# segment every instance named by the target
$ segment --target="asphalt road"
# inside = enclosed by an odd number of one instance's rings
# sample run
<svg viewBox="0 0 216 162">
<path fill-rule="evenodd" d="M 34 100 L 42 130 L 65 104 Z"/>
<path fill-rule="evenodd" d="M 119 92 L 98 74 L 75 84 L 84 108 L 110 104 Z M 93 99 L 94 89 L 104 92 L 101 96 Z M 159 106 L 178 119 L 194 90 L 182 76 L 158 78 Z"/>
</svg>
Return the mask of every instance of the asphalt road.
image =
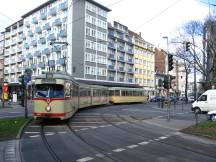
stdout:
<svg viewBox="0 0 216 162">
<path fill-rule="evenodd" d="M 172 161 L 187 161 L 201 162 L 206 161 L 211 162 L 216 161 L 216 142 L 204 140 L 178 132 L 184 128 L 195 123 L 194 114 L 190 112 L 190 105 L 185 106 L 179 105 L 170 107 L 170 121 L 167 120 L 168 110 L 165 108 L 158 108 L 157 104 L 148 104 L 116 105 L 101 107 L 85 109 L 79 112 L 67 122 L 55 120 L 42 121 L 34 121 L 25 128 L 20 144 L 20 149 L 22 161 L 31 162 L 50 162 L 54 161 L 75 162 L 85 162 L 89 161 L 100 162 L 132 162 L 155 161 L 159 162 Z M 200 115 L 199 120 L 205 119 L 206 115 Z"/>
</svg>

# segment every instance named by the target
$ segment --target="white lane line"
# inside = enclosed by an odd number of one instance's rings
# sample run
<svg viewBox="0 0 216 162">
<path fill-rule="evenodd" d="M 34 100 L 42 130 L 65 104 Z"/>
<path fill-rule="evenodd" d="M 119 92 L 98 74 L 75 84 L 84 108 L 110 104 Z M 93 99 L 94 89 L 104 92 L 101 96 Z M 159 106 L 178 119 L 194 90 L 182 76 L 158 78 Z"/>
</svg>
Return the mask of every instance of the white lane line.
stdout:
<svg viewBox="0 0 216 162">
<path fill-rule="evenodd" d="M 158 141 L 161 140 L 157 138 L 155 139 L 154 140 L 154 141 Z"/>
<path fill-rule="evenodd" d="M 41 132 L 23 132 L 26 134 L 36 134 Z"/>
<path fill-rule="evenodd" d="M 82 127 L 87 128 L 92 128 L 96 126 L 76 126 L 78 125 L 75 126 L 71 125 L 72 128 L 84 128 Z"/>
<path fill-rule="evenodd" d="M 122 148 L 119 148 L 111 151 L 116 152 L 120 152 L 126 150 Z"/>
<path fill-rule="evenodd" d="M 37 127 L 41 127 L 39 126 L 27 126 L 30 127 L 34 128 Z"/>
<path fill-rule="evenodd" d="M 80 131 L 84 131 L 90 129 L 88 128 L 84 128 L 80 129 Z"/>
<path fill-rule="evenodd" d="M 131 146 L 128 146 L 126 147 L 132 149 L 138 147 L 138 145 L 129 145 Z"/>
<path fill-rule="evenodd" d="M 84 157 L 86 158 L 82 158 L 75 161 L 80 162 L 84 162 L 89 161 L 95 159 L 91 157 Z"/>
<path fill-rule="evenodd" d="M 158 138 L 160 139 L 164 139 L 169 138 L 165 136 L 161 136 L 161 137 Z"/>
<path fill-rule="evenodd" d="M 149 140 L 149 142 L 153 142 L 155 140 Z"/>
<path fill-rule="evenodd" d="M 102 158 L 103 157 L 105 157 L 105 155 L 101 154 L 97 154 L 94 156 Z"/>
<path fill-rule="evenodd" d="M 146 141 L 138 143 L 140 145 L 145 145 L 150 143 Z"/>
<path fill-rule="evenodd" d="M 80 130 L 76 129 L 73 131 L 77 132 Z"/>
<path fill-rule="evenodd" d="M 41 137 L 39 136 L 41 135 L 35 135 L 31 136 L 28 137 L 32 138 Z"/>
<path fill-rule="evenodd" d="M 93 126 L 92 125 L 91 129 L 95 129 L 99 127 Z"/>
<path fill-rule="evenodd" d="M 45 133 L 46 136 L 50 136 L 56 134 L 54 133 Z"/>
<path fill-rule="evenodd" d="M 106 125 L 100 125 L 102 126 L 98 126 L 102 128 L 106 127 Z"/>
<path fill-rule="evenodd" d="M 105 124 L 105 122 L 71 122 L 71 124 L 97 124 L 101 123 Z"/>
</svg>

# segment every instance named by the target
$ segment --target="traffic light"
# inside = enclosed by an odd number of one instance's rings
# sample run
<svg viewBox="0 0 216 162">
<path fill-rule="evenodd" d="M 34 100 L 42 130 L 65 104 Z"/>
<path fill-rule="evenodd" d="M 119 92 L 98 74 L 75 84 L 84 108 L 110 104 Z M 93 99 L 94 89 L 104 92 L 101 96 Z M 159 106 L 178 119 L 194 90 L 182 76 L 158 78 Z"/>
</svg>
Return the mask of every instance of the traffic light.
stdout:
<svg viewBox="0 0 216 162">
<path fill-rule="evenodd" d="M 185 47 L 186 51 L 190 51 L 190 45 L 191 43 L 190 42 L 186 42 L 186 43 Z"/>
<path fill-rule="evenodd" d="M 167 76 L 164 76 L 163 85 L 164 89 L 169 89 L 170 85 L 169 87 L 169 76 L 165 75 Z"/>
<path fill-rule="evenodd" d="M 173 55 L 168 54 L 168 71 L 170 71 L 174 68 L 173 65 Z"/>
</svg>

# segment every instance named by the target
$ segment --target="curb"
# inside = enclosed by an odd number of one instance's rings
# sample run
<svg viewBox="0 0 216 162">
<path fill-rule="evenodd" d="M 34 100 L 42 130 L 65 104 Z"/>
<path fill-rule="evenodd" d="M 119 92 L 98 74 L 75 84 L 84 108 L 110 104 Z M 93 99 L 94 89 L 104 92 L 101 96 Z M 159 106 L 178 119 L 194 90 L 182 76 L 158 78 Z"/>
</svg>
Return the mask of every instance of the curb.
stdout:
<svg viewBox="0 0 216 162">
<path fill-rule="evenodd" d="M 32 118 L 30 119 L 24 123 L 22 127 L 20 128 L 18 133 L 16 137 L 16 139 L 20 139 L 23 132 L 23 131 L 28 124 L 34 119 Z"/>
</svg>

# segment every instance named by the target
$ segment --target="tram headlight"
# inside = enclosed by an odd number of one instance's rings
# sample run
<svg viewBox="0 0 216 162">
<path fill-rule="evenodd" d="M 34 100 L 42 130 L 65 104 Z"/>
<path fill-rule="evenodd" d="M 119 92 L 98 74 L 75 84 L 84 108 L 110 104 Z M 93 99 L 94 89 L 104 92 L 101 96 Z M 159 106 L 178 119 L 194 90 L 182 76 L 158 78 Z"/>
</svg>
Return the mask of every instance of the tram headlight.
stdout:
<svg viewBox="0 0 216 162">
<path fill-rule="evenodd" d="M 44 109 L 48 112 L 52 111 L 51 110 L 51 106 L 49 105 Z"/>
</svg>

